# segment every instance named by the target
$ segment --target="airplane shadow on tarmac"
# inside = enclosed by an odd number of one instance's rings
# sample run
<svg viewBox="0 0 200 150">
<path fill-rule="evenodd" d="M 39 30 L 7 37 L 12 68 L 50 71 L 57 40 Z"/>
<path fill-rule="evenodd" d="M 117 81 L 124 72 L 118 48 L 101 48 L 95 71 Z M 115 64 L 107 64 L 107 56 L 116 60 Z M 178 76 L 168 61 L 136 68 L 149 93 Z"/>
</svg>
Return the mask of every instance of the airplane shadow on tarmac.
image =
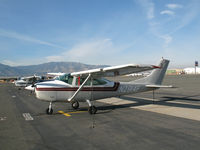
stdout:
<svg viewBox="0 0 200 150">
<path fill-rule="evenodd" d="M 100 103 L 97 107 L 97 109 L 100 111 L 97 111 L 97 114 L 100 114 L 109 113 L 114 110 L 117 109 L 127 108 L 134 107 L 132 108 L 139 106 L 143 106 L 153 104 L 167 106 L 185 108 L 200 109 L 200 104 L 199 105 L 195 105 L 187 103 L 181 103 L 181 101 L 194 102 L 200 102 L 200 101 L 200 99 L 194 99 L 191 97 L 195 97 L 200 95 L 195 95 L 191 96 L 178 97 L 172 96 L 174 97 L 166 96 L 159 98 L 164 100 L 157 101 L 159 100 L 157 98 L 156 101 L 143 99 L 141 98 L 137 98 L 125 96 L 119 97 L 123 100 L 133 101 L 133 103 L 116 105 L 112 104 L 106 104 L 102 106 L 101 105 Z M 72 109 L 68 109 L 64 112 L 66 113 L 70 112 L 83 111 L 87 111 L 88 108 L 86 107 L 82 107 L 77 110 Z M 34 116 L 50 116 L 45 113 L 41 113 L 36 115 Z M 57 112 L 56 112 L 51 115 L 63 115 Z M 177 101 L 180 103 L 171 103 L 171 101 Z"/>
<path fill-rule="evenodd" d="M 177 107 L 185 108 L 200 109 L 200 105 L 195 105 L 191 104 L 187 103 L 189 104 L 182 103 L 179 101 L 182 101 L 200 102 L 200 100 L 198 99 L 193 99 L 190 97 L 200 96 L 198 95 L 194 95 L 196 96 L 192 96 L 176 97 L 168 97 L 170 96 L 160 98 L 164 98 L 164 100 L 156 101 L 151 100 L 147 100 L 140 98 L 135 98 L 124 96 L 120 98 L 122 99 L 132 101 L 134 101 L 134 103 L 125 104 L 117 105 L 112 105 L 112 104 L 105 106 L 100 106 L 99 105 L 98 110 L 103 110 L 103 111 L 107 110 L 111 110 L 125 108 L 141 106 L 153 104 L 166 106 Z M 180 103 L 169 103 L 169 101 L 176 101 L 178 100 Z M 99 111 L 98 113 L 100 113 Z M 138 103 L 135 103 L 136 102 Z"/>
<path fill-rule="evenodd" d="M 136 102 L 138 103 L 123 104 L 121 105 L 113 105 L 107 106 L 99 107 L 97 108 L 101 110 L 108 109 L 116 109 L 130 107 L 142 106 L 152 104 L 167 106 L 175 107 L 188 108 L 196 109 L 200 109 L 200 105 L 193 105 L 192 103 L 190 104 L 182 103 L 179 101 L 196 102 L 200 102 L 200 99 L 194 99 L 190 97 L 200 96 L 199 95 L 195 95 L 193 96 L 176 97 L 171 97 L 169 96 L 165 97 L 160 97 L 165 99 L 164 100 L 156 101 L 151 100 L 147 100 L 140 98 L 134 98 L 125 96 L 121 97 L 122 99 Z M 169 103 L 169 101 L 175 101 L 177 100 L 181 103 Z"/>
</svg>

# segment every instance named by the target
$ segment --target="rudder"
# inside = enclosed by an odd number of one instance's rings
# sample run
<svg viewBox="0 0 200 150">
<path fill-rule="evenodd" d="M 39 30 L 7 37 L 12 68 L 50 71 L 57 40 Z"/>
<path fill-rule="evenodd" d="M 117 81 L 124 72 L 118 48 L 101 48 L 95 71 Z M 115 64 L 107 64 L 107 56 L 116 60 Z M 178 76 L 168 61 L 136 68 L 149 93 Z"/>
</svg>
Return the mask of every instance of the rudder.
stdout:
<svg viewBox="0 0 200 150">
<path fill-rule="evenodd" d="M 134 83 L 150 84 L 161 85 L 162 82 L 166 72 L 169 62 L 170 61 L 166 59 L 162 59 L 159 64 L 159 67 L 161 68 L 156 69 L 151 72 L 151 74 L 144 78 L 139 79 L 134 81 Z"/>
</svg>

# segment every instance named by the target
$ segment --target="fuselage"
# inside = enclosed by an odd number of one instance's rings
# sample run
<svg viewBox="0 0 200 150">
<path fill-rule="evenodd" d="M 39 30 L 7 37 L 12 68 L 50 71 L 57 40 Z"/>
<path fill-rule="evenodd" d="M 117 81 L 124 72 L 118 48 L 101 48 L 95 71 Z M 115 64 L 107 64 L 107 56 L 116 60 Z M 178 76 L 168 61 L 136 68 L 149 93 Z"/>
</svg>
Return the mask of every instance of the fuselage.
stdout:
<svg viewBox="0 0 200 150">
<path fill-rule="evenodd" d="M 105 79 L 101 79 L 101 81 L 105 81 L 103 85 L 85 85 L 78 94 L 75 98 L 75 100 L 80 101 L 84 101 L 88 99 L 92 101 L 93 100 L 103 99 L 104 98 L 115 97 L 123 95 L 141 92 L 150 90 L 144 86 L 146 85 L 140 84 L 134 84 L 131 82 L 115 82 L 109 81 Z M 72 96 L 78 89 L 80 85 L 77 85 L 73 86 L 63 81 L 57 80 L 53 80 L 55 81 L 42 82 L 37 84 L 35 88 L 36 97 L 41 100 L 54 102 L 57 101 L 68 101 L 68 99 L 72 97 Z"/>
</svg>

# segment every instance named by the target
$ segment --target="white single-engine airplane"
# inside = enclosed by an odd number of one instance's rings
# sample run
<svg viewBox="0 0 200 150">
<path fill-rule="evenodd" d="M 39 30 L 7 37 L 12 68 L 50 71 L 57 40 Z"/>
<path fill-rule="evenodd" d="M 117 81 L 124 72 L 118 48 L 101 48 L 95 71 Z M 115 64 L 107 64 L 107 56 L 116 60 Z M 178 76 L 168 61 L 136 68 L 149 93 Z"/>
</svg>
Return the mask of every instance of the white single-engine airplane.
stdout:
<svg viewBox="0 0 200 150">
<path fill-rule="evenodd" d="M 172 87 L 170 86 L 165 86 L 161 85 L 163 79 L 170 60 L 162 59 L 159 66 L 146 65 L 133 65 L 133 64 L 110 67 L 103 68 L 71 73 L 69 74 L 65 74 L 56 78 L 55 80 L 51 81 L 37 83 L 34 88 L 36 95 L 38 99 L 50 102 L 49 106 L 46 110 L 46 114 L 53 114 L 52 103 L 62 101 L 71 103 L 73 108 L 75 109 L 79 108 L 79 102 L 87 102 L 89 106 L 88 112 L 91 114 L 95 114 L 97 112 L 97 108 L 93 105 L 92 105 L 91 101 L 105 98 L 114 97 L 135 93 L 148 91 L 157 89 L 161 87 Z M 151 74 L 146 77 L 134 81 L 128 82 L 115 82 L 102 78 L 103 77 L 117 76 L 122 75 L 144 71 L 150 70 L 154 69 Z M 31 87 L 27 87 L 27 89 L 31 90 Z"/>
<path fill-rule="evenodd" d="M 40 76 L 39 76 L 33 75 L 35 76 L 31 76 L 18 78 L 19 79 L 14 82 L 17 87 L 24 87 L 34 84 L 39 81 L 42 81 L 44 77 Z"/>
</svg>

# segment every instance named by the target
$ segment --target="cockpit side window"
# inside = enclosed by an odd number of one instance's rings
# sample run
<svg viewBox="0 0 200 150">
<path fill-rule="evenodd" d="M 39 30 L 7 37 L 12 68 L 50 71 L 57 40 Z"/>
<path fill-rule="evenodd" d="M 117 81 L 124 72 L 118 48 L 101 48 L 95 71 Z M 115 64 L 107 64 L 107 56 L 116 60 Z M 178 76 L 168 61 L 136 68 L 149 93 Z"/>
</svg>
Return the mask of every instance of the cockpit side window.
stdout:
<svg viewBox="0 0 200 150">
<path fill-rule="evenodd" d="M 69 84 L 72 84 L 73 80 L 73 76 L 72 76 L 69 74 L 64 74 L 64 75 L 57 77 L 56 80 L 59 80 Z M 92 82 L 93 85 L 104 85 L 108 83 L 104 80 L 100 78 L 96 79 L 93 79 Z M 81 78 L 77 78 L 76 80 L 76 84 L 77 86 L 80 82 L 80 86 L 86 79 L 87 78 L 79 77 Z M 89 79 L 86 83 L 85 85 L 91 85 L 91 80 Z"/>
<path fill-rule="evenodd" d="M 64 74 L 64 75 L 57 77 L 56 80 L 59 80 L 69 84 L 72 84 L 73 78 L 74 77 L 69 74 Z"/>
<path fill-rule="evenodd" d="M 92 85 L 104 85 L 108 83 L 102 79 L 93 79 L 92 81 Z M 87 79 L 85 78 L 79 78 L 81 79 L 77 78 L 76 83 L 77 86 L 78 84 L 78 80 L 80 80 L 80 85 Z M 89 79 L 86 83 L 85 85 L 91 85 L 91 80 Z"/>
</svg>

